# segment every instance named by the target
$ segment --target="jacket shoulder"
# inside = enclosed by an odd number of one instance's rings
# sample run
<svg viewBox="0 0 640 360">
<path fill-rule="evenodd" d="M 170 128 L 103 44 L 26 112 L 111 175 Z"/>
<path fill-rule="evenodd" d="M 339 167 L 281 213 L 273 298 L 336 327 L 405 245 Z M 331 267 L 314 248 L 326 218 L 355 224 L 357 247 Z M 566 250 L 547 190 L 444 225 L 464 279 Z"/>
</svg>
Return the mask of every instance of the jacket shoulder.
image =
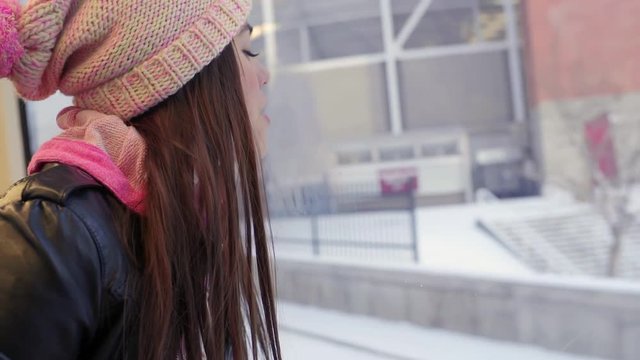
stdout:
<svg viewBox="0 0 640 360">
<path fill-rule="evenodd" d="M 0 199 L 0 208 L 15 201 L 26 201 L 36 199 L 41 199 L 64 205 L 73 193 L 81 190 L 92 189 L 100 191 L 105 188 L 98 181 L 82 170 L 78 168 L 62 165 L 55 165 L 43 171 L 24 178 L 13 185 Z"/>
<path fill-rule="evenodd" d="M 117 201 L 110 191 L 89 174 L 78 168 L 65 165 L 57 164 L 21 180 L 12 186 L 0 200 L 0 217 L 18 227 L 29 228 L 27 233 L 39 233 L 40 228 L 48 228 L 55 224 L 59 227 L 68 227 L 69 223 L 74 223 L 73 217 L 86 229 L 91 241 L 85 241 L 75 236 L 66 236 L 66 242 L 74 242 L 83 248 L 91 243 L 98 256 L 102 279 L 108 283 L 109 292 L 118 299 L 123 297 L 129 260 L 120 238 L 121 236 L 117 223 L 116 214 L 126 212 L 124 205 Z M 35 225 L 40 221 L 43 225 Z"/>
<path fill-rule="evenodd" d="M 82 353 L 89 342 L 96 341 L 97 346 L 106 346 L 107 341 L 98 340 L 120 325 L 127 277 L 130 269 L 128 258 L 120 238 L 115 213 L 124 207 L 96 180 L 80 169 L 62 165 L 56 165 L 23 179 L 10 188 L 0 200 L 0 350 L 13 359 L 39 359 L 86 358 Z"/>
</svg>

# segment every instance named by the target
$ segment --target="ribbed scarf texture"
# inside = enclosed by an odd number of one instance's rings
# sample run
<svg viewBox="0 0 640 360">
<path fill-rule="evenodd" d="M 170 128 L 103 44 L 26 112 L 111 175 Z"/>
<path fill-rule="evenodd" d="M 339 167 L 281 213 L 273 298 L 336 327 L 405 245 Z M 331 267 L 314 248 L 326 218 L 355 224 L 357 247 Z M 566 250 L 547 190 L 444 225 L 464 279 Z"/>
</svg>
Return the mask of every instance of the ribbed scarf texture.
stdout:
<svg viewBox="0 0 640 360">
<path fill-rule="evenodd" d="M 34 155 L 28 167 L 28 174 L 39 172 L 46 163 L 59 163 L 80 168 L 92 176 L 111 191 L 120 201 L 133 211 L 139 214 L 144 214 L 144 200 L 146 189 L 146 177 L 144 166 L 147 150 L 146 143 L 134 127 L 126 124 L 121 118 L 113 115 L 108 115 L 92 110 L 87 110 L 76 107 L 68 107 L 61 111 L 57 118 L 57 124 L 62 129 L 62 133 L 42 145 Z"/>
</svg>

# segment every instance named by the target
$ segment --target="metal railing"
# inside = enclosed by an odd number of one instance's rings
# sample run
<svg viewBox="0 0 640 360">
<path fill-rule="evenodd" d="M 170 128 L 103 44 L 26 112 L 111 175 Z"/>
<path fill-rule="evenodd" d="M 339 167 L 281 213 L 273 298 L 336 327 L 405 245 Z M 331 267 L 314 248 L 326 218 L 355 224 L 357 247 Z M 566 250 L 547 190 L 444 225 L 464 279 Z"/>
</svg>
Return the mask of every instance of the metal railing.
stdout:
<svg viewBox="0 0 640 360">
<path fill-rule="evenodd" d="M 335 257 L 366 260 L 419 261 L 418 243 L 416 230 L 415 197 L 413 192 L 383 195 L 378 188 L 378 184 L 356 184 L 338 187 L 330 187 L 324 184 L 315 184 L 269 192 L 270 215 L 276 254 L 304 254 L 319 257 Z"/>
</svg>

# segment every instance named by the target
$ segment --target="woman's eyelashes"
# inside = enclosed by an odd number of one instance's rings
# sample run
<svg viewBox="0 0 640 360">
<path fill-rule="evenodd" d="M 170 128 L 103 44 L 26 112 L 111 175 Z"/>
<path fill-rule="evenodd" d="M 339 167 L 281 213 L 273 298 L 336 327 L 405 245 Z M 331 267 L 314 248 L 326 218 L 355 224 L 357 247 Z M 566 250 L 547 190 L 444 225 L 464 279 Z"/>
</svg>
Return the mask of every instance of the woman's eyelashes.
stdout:
<svg viewBox="0 0 640 360">
<path fill-rule="evenodd" d="M 244 50 L 243 52 L 248 56 L 254 58 L 252 57 L 256 57 L 260 55 L 259 53 L 253 53 L 252 51 L 248 50 Z"/>
</svg>

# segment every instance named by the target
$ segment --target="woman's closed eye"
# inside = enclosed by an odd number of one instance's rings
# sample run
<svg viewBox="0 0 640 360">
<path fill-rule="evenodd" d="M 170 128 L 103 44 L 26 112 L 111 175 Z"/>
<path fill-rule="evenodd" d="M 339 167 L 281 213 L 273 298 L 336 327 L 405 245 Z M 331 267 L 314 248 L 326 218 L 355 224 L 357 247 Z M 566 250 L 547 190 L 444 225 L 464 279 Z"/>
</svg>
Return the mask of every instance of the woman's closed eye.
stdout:
<svg viewBox="0 0 640 360">
<path fill-rule="evenodd" d="M 254 58 L 252 57 L 257 57 L 261 54 L 257 53 L 253 53 L 252 51 L 248 50 L 243 50 L 244 53 L 248 56 Z"/>
</svg>

